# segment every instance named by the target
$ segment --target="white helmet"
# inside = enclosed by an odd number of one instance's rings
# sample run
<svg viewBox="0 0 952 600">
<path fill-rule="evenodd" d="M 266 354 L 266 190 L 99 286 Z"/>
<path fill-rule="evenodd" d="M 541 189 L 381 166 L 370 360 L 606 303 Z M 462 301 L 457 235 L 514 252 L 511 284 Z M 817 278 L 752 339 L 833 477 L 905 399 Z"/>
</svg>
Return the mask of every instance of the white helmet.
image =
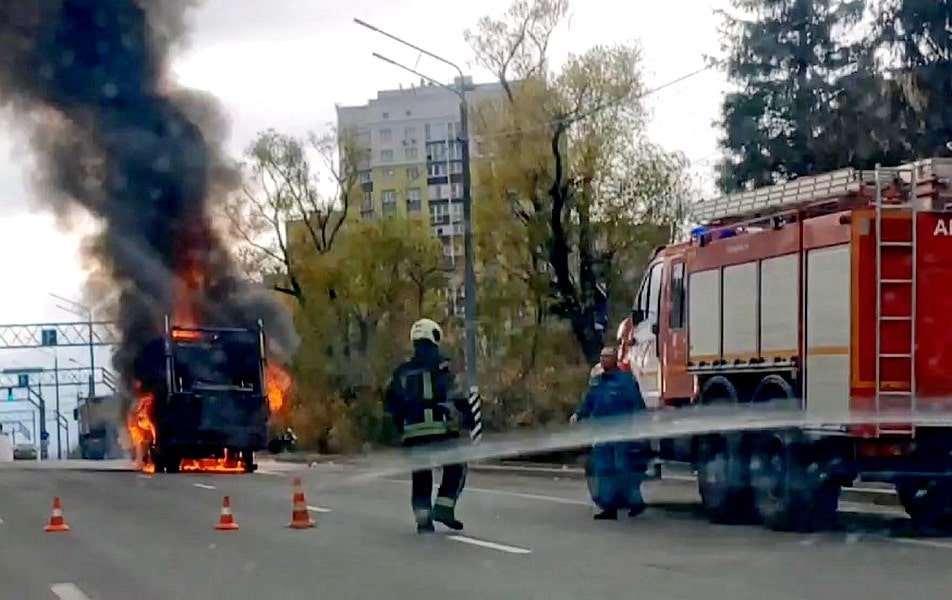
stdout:
<svg viewBox="0 0 952 600">
<path fill-rule="evenodd" d="M 412 325 L 410 332 L 410 338 L 412 342 L 419 340 L 427 340 L 439 346 L 443 335 L 441 327 L 433 320 L 424 318 L 417 321 Z"/>
</svg>

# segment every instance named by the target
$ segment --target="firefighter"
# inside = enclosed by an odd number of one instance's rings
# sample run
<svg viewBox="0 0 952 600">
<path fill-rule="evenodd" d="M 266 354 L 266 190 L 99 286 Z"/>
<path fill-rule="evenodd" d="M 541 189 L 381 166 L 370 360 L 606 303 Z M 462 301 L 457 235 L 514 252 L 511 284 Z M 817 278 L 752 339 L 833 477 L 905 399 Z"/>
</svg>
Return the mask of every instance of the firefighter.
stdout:
<svg viewBox="0 0 952 600">
<path fill-rule="evenodd" d="M 386 408 L 393 418 L 404 447 L 409 448 L 427 447 L 458 438 L 461 426 L 469 426 L 470 421 L 468 403 L 456 390 L 454 377 L 449 368 L 449 363 L 440 353 L 442 330 L 437 323 L 429 319 L 422 319 L 413 324 L 409 335 L 414 349 L 413 357 L 397 367 L 386 390 Z M 441 483 L 434 506 L 431 502 L 433 483 L 433 472 L 429 469 L 412 472 L 411 504 L 419 533 L 434 531 L 434 520 L 454 530 L 462 530 L 464 524 L 455 517 L 455 507 L 464 486 L 467 468 L 465 464 L 443 465 Z"/>
<path fill-rule="evenodd" d="M 648 451 L 644 444 L 637 442 L 613 442 L 594 445 L 586 468 L 592 498 L 601 511 L 593 517 L 598 520 L 617 519 L 618 509 L 629 508 L 629 516 L 636 516 L 645 510 L 645 503 L 641 494 L 641 484 L 644 478 Z M 590 386 L 581 405 L 570 418 L 572 424 L 584 419 L 618 417 L 647 409 L 636 381 L 630 374 L 619 369 L 616 348 L 606 347 L 601 351 L 599 369 L 593 369 Z"/>
</svg>

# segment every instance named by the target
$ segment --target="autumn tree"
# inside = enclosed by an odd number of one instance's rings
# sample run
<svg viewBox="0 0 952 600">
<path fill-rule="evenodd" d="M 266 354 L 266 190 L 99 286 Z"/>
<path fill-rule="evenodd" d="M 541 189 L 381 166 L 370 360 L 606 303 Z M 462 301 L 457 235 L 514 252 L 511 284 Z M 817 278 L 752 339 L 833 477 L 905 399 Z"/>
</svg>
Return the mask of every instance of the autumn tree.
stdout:
<svg viewBox="0 0 952 600">
<path fill-rule="evenodd" d="M 548 53 L 549 41 L 568 10 L 567 0 L 516 0 L 503 18 L 482 18 L 475 30 L 465 32 L 478 62 L 496 75 L 506 94 L 502 102 L 480 106 L 475 131 L 485 152 L 476 169 L 482 212 L 496 214 L 492 224 L 497 243 L 506 238 L 506 252 L 499 255 L 497 279 L 504 270 L 507 280 L 519 282 L 535 306 L 528 307 L 537 320 L 553 315 L 566 321 L 584 358 L 594 362 L 604 339 L 605 290 L 620 261 L 632 259 L 615 242 L 636 245 L 635 240 L 645 240 L 643 227 L 667 228 L 678 210 L 668 210 L 684 199 L 683 163 L 651 144 L 645 134 L 646 113 L 642 100 L 645 90 L 640 67 L 641 55 L 638 45 L 598 46 L 570 59 L 557 72 L 551 69 Z M 624 289 L 609 290 L 628 303 L 632 292 Z M 503 222 L 516 229 L 502 234 Z"/>
<path fill-rule="evenodd" d="M 348 216 L 353 198 L 360 192 L 356 174 L 366 154 L 350 136 L 339 136 L 333 131 L 323 134 L 311 133 L 304 139 L 270 130 L 258 134 L 246 149 L 244 168 L 246 179 L 239 192 L 227 201 L 224 212 L 232 235 L 239 240 L 239 255 L 248 272 L 265 276 L 276 291 L 292 297 L 301 305 L 308 300 L 302 281 L 304 265 L 302 252 L 292 253 L 291 244 L 299 244 L 318 254 L 329 253 Z"/>
</svg>

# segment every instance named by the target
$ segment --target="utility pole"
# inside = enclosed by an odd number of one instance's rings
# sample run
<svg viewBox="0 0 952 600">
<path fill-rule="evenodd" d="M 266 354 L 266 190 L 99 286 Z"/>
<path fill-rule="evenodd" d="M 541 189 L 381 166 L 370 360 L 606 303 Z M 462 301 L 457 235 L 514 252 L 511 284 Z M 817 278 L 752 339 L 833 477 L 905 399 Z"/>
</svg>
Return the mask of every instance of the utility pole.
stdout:
<svg viewBox="0 0 952 600">
<path fill-rule="evenodd" d="M 462 172 L 462 193 L 464 240 L 464 276 L 465 312 L 464 319 L 465 341 L 466 380 L 469 390 L 470 403 L 475 413 L 479 414 L 477 356 L 477 295 L 474 261 L 472 214 L 469 118 L 469 108 L 466 95 L 467 80 L 462 69 L 455 63 L 361 20 L 354 18 L 355 23 L 393 40 L 456 69 L 459 77 L 456 86 L 447 86 L 413 69 L 374 52 L 374 57 L 407 71 L 443 87 L 459 97 L 460 130 L 458 139 L 461 144 Z M 478 416 L 473 438 L 477 439 L 481 432 L 481 416 Z M 449 172 L 447 181 L 451 181 Z"/>
<path fill-rule="evenodd" d="M 90 398 L 95 396 L 95 380 L 94 375 L 95 371 L 94 332 L 93 311 L 90 307 L 75 301 L 63 297 L 56 294 L 50 293 L 51 297 L 71 305 L 71 307 L 58 306 L 58 308 L 75 315 L 87 318 L 88 330 L 88 343 L 90 365 L 89 392 L 88 394 Z"/>
<path fill-rule="evenodd" d="M 57 416 L 57 459 L 62 461 L 62 425 L 60 421 L 62 417 L 61 413 L 59 381 L 58 353 L 54 347 L 54 362 L 55 408 Z"/>
</svg>

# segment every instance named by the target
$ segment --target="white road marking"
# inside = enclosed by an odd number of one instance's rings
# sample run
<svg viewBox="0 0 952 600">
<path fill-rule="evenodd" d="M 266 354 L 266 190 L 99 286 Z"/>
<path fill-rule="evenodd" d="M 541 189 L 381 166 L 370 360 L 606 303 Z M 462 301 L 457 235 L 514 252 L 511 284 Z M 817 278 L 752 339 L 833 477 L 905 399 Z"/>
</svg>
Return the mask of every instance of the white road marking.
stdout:
<svg viewBox="0 0 952 600">
<path fill-rule="evenodd" d="M 551 496 L 509 491 L 472 487 L 465 487 L 463 492 L 473 492 L 514 497 L 532 500 L 546 501 L 556 503 L 580 506 L 591 506 L 590 502 L 580 500 Z"/>
<path fill-rule="evenodd" d="M 449 535 L 448 539 L 459 542 L 482 547 L 496 550 L 513 554 L 528 554 L 532 552 L 531 549 L 501 544 L 494 542 L 472 538 L 460 535 Z"/>
<path fill-rule="evenodd" d="M 140 474 L 136 476 L 139 478 L 148 479 L 152 478 L 150 477 L 152 476 L 145 474 Z"/>
<path fill-rule="evenodd" d="M 193 486 L 198 488 L 210 490 L 214 490 L 217 489 L 216 486 L 206 484 L 198 483 L 193 483 Z"/>
<path fill-rule="evenodd" d="M 893 537 L 884 537 L 883 539 L 893 542 L 910 545 L 916 545 L 934 548 L 939 548 L 947 550 L 952 550 L 952 542 L 945 542 L 934 540 L 909 538 Z"/>
<path fill-rule="evenodd" d="M 313 505 L 307 505 L 307 509 L 308 509 L 315 512 L 322 513 L 330 513 L 332 509 L 317 506 Z"/>
<path fill-rule="evenodd" d="M 50 586 L 51 591 L 61 600 L 92 600 L 79 587 L 72 583 L 67 582 L 65 583 L 57 583 Z"/>
<path fill-rule="evenodd" d="M 4 521 L 1 517 L 0 519 L 0 525 L 3 525 L 4 523 Z"/>
</svg>

